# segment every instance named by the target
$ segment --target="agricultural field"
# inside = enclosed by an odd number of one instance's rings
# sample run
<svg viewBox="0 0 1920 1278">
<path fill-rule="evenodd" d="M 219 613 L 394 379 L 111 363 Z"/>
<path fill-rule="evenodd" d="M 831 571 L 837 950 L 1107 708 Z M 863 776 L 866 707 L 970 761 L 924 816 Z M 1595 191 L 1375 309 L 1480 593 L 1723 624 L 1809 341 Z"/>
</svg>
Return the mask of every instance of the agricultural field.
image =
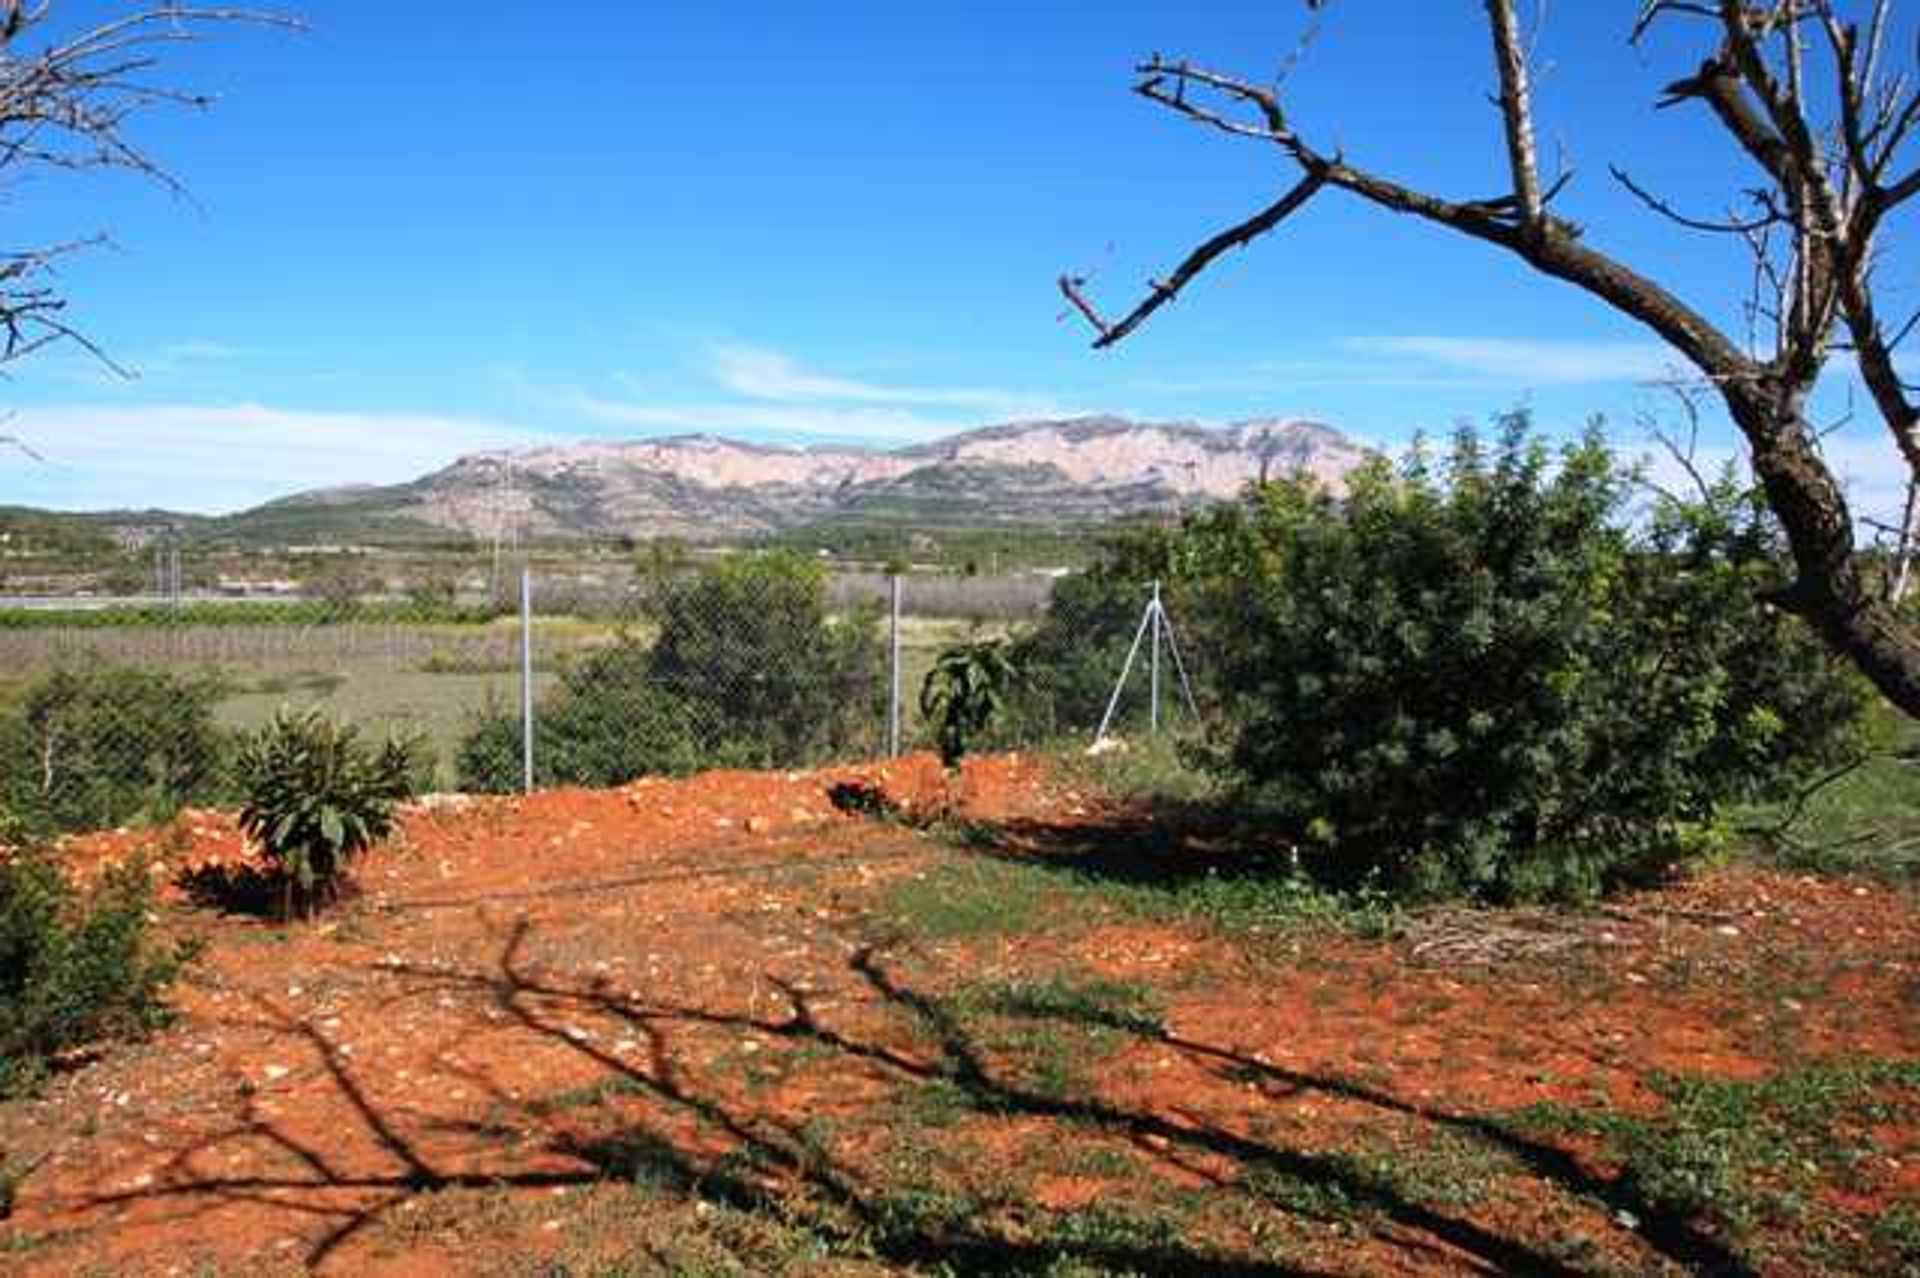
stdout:
<svg viewBox="0 0 1920 1278">
<path fill-rule="evenodd" d="M 222 689 L 214 712 L 224 728 L 255 729 L 283 706 L 319 709 L 377 736 L 387 733 L 423 738 L 435 759 L 438 784 L 450 785 L 457 746 L 477 716 L 490 707 L 518 707 L 520 695 L 519 621 L 508 617 L 477 625 L 398 621 L 328 625 L 256 624 L 130 625 L 0 627 L 0 700 L 61 663 L 94 658 L 144 669 L 214 674 Z M 623 636 L 650 641 L 651 626 L 563 617 L 538 617 L 534 629 L 536 699 L 553 686 L 560 671 Z M 1008 633 L 1009 623 L 922 615 L 902 617 L 902 708 L 909 732 L 917 732 L 916 691 L 940 649 L 964 638 Z"/>
<path fill-rule="evenodd" d="M 1811 800 L 1784 837 L 1695 876 L 1575 911 L 1406 909 L 1361 897 L 1329 898 L 1278 875 L 1257 837 L 1174 799 L 1204 797 L 1161 753 L 1136 749 L 1096 764 L 1022 755 L 983 756 L 949 779 L 929 756 L 823 772 L 729 773 L 521 798 L 443 800 L 408 810 L 400 836 L 357 867 L 358 893 L 313 924 L 264 922 L 223 888 L 247 857 L 228 818 L 194 811 L 153 834 L 85 836 L 62 853 L 82 876 L 144 847 L 160 858 L 165 930 L 203 946 L 175 997 L 178 1019 L 149 1042 L 74 1062 L 37 1097 L 0 1106 L 9 1217 L 0 1244 L 6 1272 L 639 1274 L 644 1273 L 1904 1273 L 1920 1264 L 1920 922 L 1909 864 L 1805 865 L 1806 847 L 1868 823 L 1880 848 L 1920 833 L 1912 773 L 1846 776 Z"/>
</svg>

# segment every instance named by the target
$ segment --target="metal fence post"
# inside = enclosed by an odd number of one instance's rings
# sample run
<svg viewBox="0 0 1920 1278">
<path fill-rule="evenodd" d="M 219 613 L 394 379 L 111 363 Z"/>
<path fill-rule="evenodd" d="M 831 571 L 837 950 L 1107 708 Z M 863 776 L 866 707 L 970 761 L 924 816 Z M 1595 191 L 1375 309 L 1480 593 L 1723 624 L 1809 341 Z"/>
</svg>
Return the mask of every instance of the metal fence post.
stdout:
<svg viewBox="0 0 1920 1278">
<path fill-rule="evenodd" d="M 1162 611 L 1160 582 L 1156 580 L 1153 584 L 1150 608 L 1152 623 L 1150 658 L 1150 733 L 1157 737 L 1160 725 L 1161 689 L 1161 675 L 1160 664 Z"/>
<path fill-rule="evenodd" d="M 530 564 L 523 564 L 521 576 L 520 606 L 521 622 L 521 693 L 523 756 L 523 788 L 526 793 L 532 793 L 535 784 L 534 767 L 534 714 L 533 691 L 531 573 Z"/>
<path fill-rule="evenodd" d="M 888 750 L 889 757 L 896 757 L 900 754 L 901 716 L 901 623 L 902 579 L 896 572 L 890 579 L 890 672 Z"/>
</svg>

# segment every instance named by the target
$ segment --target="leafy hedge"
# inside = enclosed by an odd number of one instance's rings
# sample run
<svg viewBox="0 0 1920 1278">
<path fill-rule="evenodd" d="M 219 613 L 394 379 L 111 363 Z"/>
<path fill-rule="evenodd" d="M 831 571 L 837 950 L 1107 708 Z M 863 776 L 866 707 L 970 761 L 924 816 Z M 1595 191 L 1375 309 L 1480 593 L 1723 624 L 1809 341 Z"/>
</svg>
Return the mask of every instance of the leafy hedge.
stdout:
<svg viewBox="0 0 1920 1278">
<path fill-rule="evenodd" d="M 106 606 L 98 608 L 0 608 L 0 630 L 215 627 L 228 626 L 321 626 L 354 624 L 485 625 L 499 614 L 490 605 L 462 605 L 443 600 L 419 598 L 403 600 L 336 602 L 323 599 L 287 600 L 261 603 L 237 601 L 195 601 L 172 605 L 162 603 Z"/>
<path fill-rule="evenodd" d="M 1582 898 L 1712 851 L 1724 838 L 1719 813 L 1730 803 L 1772 794 L 1844 751 L 1864 702 L 1857 680 L 1797 621 L 1762 602 L 1783 571 L 1782 544 L 1760 501 L 1727 478 L 1697 502 L 1639 505 L 1637 477 L 1594 432 L 1575 445 L 1551 448 L 1516 414 L 1491 446 L 1466 430 L 1437 462 L 1417 449 L 1397 471 L 1383 460 L 1354 474 L 1342 500 L 1307 482 L 1270 483 L 1169 533 L 1132 536 L 1072 589 L 1018 651 L 1030 684 L 1051 690 L 1053 714 L 1079 728 L 1116 677 L 1146 580 L 1164 578 L 1180 593 L 1172 610 L 1200 651 L 1210 739 L 1195 755 L 1232 786 L 1242 809 L 1295 845 L 1305 866 L 1338 885 L 1372 884 L 1414 897 Z"/>
</svg>

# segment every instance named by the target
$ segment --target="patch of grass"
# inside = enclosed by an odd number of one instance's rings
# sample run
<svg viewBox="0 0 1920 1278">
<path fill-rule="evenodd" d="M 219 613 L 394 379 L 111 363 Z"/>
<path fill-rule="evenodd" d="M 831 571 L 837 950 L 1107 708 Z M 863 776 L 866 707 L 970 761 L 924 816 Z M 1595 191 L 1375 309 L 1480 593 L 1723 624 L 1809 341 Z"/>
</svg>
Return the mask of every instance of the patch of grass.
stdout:
<svg viewBox="0 0 1920 1278">
<path fill-rule="evenodd" d="M 1066 774 L 1103 793 L 1128 801 L 1149 804 L 1196 804 L 1218 797 L 1219 787 L 1211 776 L 1193 765 L 1187 758 L 1182 737 L 1169 731 L 1158 736 L 1128 737 L 1120 747 L 1095 755 L 1086 754 L 1083 742 L 1064 747 L 1059 752 L 1060 765 Z"/>
<path fill-rule="evenodd" d="M 952 846 L 973 854 L 894 885 L 882 901 L 881 913 L 912 934 L 935 939 L 1000 936 L 1100 921 L 1118 914 L 1157 922 L 1198 925 L 1221 936 L 1242 941 L 1295 937 L 1320 931 L 1336 931 L 1377 939 L 1396 937 L 1404 927 L 1405 912 L 1383 892 L 1366 890 L 1339 892 L 1320 886 L 1282 862 L 1259 858 L 1229 859 L 1226 868 L 1192 869 L 1193 855 L 1172 845 L 1162 848 L 1129 847 L 1111 855 L 1074 849 L 1061 854 L 1010 852 L 1007 831 L 990 823 L 970 822 L 943 825 L 931 831 Z"/>
<path fill-rule="evenodd" d="M 326 697 L 337 691 L 346 680 L 346 676 L 336 671 L 303 670 L 263 675 L 247 683 L 241 690 L 252 694 L 284 696 L 297 693 L 317 697 Z"/>
<path fill-rule="evenodd" d="M 1092 978 L 1078 980 L 1059 974 L 1037 979 L 1015 979 L 970 987 L 962 1004 L 967 1008 L 1005 1017 L 1069 1022 L 1087 1027 L 1103 1027 L 1136 1035 L 1157 1036 L 1164 1032 L 1165 1024 L 1158 996 L 1143 983 Z"/>
<path fill-rule="evenodd" d="M 1783 1072 L 1759 1081 L 1741 1081 L 1694 1075 L 1655 1075 L 1648 1081 L 1666 1104 L 1659 1112 L 1647 1116 L 1540 1106 L 1515 1116 L 1521 1127 L 1579 1132 L 1600 1138 L 1609 1157 L 1621 1163 L 1621 1185 L 1648 1215 L 1702 1221 L 1755 1260 L 1767 1259 L 1786 1246 L 1819 1248 L 1859 1230 L 1845 1228 L 1816 1191 L 1823 1187 L 1858 1188 L 1861 1166 L 1875 1152 L 1870 1130 L 1874 1124 L 1920 1117 L 1920 1062 L 1843 1057 Z"/>
<path fill-rule="evenodd" d="M 1006 1072 L 1010 1085 L 1053 1100 L 1068 1100 L 1090 1096 L 1096 1090 L 1088 1068 L 1117 1050 L 1128 1037 L 1158 1037 L 1165 1029 L 1157 997 L 1143 985 L 1058 973 L 1043 977 L 985 981 L 964 986 L 937 1002 L 938 1011 L 987 1059 Z"/>
<path fill-rule="evenodd" d="M 573 1109 L 597 1107 L 619 1097 L 644 1094 L 647 1089 L 635 1080 L 624 1075 L 613 1074 L 581 1086 L 561 1091 L 539 1102 L 538 1108 L 544 1112 L 555 1112 Z"/>
<path fill-rule="evenodd" d="M 950 862 L 889 885 L 878 906 L 881 916 L 914 937 L 942 940 L 1015 935 L 1058 926 L 1075 915 L 1069 897 L 1056 876 L 1037 865 L 973 858 Z"/>
<path fill-rule="evenodd" d="M 1136 915 L 1157 920 L 1195 922 L 1219 934 L 1242 939 L 1281 936 L 1321 930 L 1339 931 L 1375 940 L 1398 936 L 1404 925 L 1404 912 L 1385 894 L 1365 891 L 1338 892 L 1319 886 L 1302 875 L 1281 873 L 1270 876 L 1250 874 L 1207 874 L 1159 883 L 1114 884 L 1105 889 L 1117 904 Z"/>
<path fill-rule="evenodd" d="M 1864 874 L 1893 881 L 1920 884 L 1920 726 L 1881 704 L 1871 713 L 1864 733 L 1872 756 L 1867 762 L 1814 789 L 1796 809 L 1793 799 L 1747 809 L 1736 815 L 1740 828 L 1748 832 L 1749 846 L 1761 859 L 1796 870 L 1822 874 Z"/>
</svg>

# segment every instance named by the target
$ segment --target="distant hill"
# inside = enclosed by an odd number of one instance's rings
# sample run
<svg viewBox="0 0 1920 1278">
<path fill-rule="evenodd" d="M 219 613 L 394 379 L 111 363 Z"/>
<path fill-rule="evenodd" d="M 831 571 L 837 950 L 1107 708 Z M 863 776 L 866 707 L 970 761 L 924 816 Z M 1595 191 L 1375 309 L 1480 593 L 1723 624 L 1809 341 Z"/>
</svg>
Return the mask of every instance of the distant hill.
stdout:
<svg viewBox="0 0 1920 1278">
<path fill-rule="evenodd" d="M 692 540 L 736 538 L 831 522 L 951 527 L 1087 524 L 1178 509 L 1231 496 L 1260 475 L 1310 474 L 1336 488 L 1367 451 L 1331 427 L 1298 419 L 1258 419 L 1221 427 L 1101 416 L 997 425 L 894 451 L 841 447 L 780 448 L 700 435 L 630 442 L 598 442 L 471 455 L 417 480 L 391 486 L 354 486 L 299 494 L 210 522 L 198 531 L 207 535 L 252 541 L 411 542 L 462 534 L 485 538 L 514 530 L 537 538 L 678 536 Z"/>
</svg>

